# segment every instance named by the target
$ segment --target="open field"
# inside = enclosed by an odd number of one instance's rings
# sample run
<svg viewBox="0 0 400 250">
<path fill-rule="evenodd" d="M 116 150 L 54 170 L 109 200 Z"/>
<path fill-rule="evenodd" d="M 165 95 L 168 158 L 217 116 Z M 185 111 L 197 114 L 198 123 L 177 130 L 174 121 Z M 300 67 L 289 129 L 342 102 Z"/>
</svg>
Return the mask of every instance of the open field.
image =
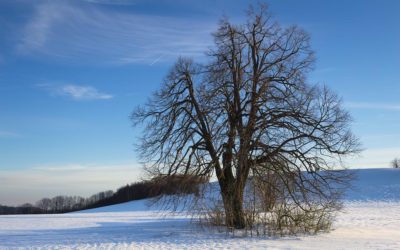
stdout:
<svg viewBox="0 0 400 250">
<path fill-rule="evenodd" d="M 154 209 L 148 209 L 146 200 L 137 201 L 75 213 L 55 215 L 34 215 L 0 216 L 0 249 L 400 249 L 400 171 L 396 169 L 382 169 L 380 170 L 359 170 L 358 179 L 354 184 L 354 190 L 348 193 L 344 211 L 339 214 L 334 225 L 334 230 L 328 233 L 309 236 L 304 236 L 277 238 L 260 237 L 256 238 L 234 236 L 223 233 L 213 232 L 197 227 L 183 212 L 173 215 L 161 214 Z"/>
</svg>

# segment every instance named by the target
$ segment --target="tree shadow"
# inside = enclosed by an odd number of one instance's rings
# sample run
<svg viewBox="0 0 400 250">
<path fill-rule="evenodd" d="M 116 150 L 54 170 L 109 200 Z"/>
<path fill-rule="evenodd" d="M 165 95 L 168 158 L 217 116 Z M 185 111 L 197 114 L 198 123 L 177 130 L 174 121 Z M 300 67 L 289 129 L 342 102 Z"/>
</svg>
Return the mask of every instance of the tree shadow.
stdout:
<svg viewBox="0 0 400 250">
<path fill-rule="evenodd" d="M 105 243 L 130 243 L 134 242 L 141 243 L 148 243 L 156 241 L 165 241 L 177 243 L 181 242 L 186 243 L 195 241 L 194 234 L 198 234 L 202 232 L 196 224 L 190 222 L 190 218 L 171 218 L 149 219 L 141 219 L 139 218 L 134 221 L 122 222 L 97 222 L 95 227 L 91 227 L 67 229 L 22 230 L 8 231 L 0 234 L 0 248 L 19 247 L 36 247 L 50 245 L 68 245 L 87 244 L 91 245 Z M 206 238 L 200 237 L 204 240 Z"/>
</svg>

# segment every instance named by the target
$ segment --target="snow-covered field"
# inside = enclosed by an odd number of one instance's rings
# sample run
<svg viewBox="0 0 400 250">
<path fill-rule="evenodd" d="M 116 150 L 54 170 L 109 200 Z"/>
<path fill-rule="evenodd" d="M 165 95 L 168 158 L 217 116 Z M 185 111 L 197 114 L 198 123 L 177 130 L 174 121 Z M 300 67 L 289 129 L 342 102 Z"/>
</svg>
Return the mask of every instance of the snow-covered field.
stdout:
<svg viewBox="0 0 400 250">
<path fill-rule="evenodd" d="M 260 237 L 256 238 L 244 237 L 234 237 L 230 234 L 214 232 L 200 228 L 194 224 L 183 213 L 172 215 L 161 214 L 154 208 L 149 210 L 146 205 L 147 201 L 137 201 L 75 213 L 55 215 L 34 215 L 0 216 L 0 249 L 325 249 L 400 249 L 400 169 L 372 169 L 370 170 L 358 170 L 358 179 L 354 184 L 354 190 L 348 193 L 345 204 L 345 210 L 338 216 L 332 232 L 310 236 L 275 238 Z"/>
</svg>

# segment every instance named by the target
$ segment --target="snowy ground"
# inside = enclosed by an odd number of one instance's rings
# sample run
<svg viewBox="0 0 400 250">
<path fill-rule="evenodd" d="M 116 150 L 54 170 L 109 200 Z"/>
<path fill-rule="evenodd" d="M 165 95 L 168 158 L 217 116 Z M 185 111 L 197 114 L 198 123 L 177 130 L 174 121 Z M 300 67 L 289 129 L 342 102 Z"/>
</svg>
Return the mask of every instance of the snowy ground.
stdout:
<svg viewBox="0 0 400 250">
<path fill-rule="evenodd" d="M 146 201 L 137 201 L 76 213 L 57 215 L 34 215 L 0 216 L 0 249 L 400 249 L 400 170 L 389 169 L 365 170 L 359 171 L 359 178 L 355 183 L 355 190 L 348 194 L 344 211 L 338 217 L 332 232 L 313 236 L 274 238 L 267 238 L 233 237 L 224 233 L 212 232 L 202 229 L 191 223 L 190 219 L 181 214 L 164 216 L 153 209 L 149 211 L 146 205 Z"/>
</svg>

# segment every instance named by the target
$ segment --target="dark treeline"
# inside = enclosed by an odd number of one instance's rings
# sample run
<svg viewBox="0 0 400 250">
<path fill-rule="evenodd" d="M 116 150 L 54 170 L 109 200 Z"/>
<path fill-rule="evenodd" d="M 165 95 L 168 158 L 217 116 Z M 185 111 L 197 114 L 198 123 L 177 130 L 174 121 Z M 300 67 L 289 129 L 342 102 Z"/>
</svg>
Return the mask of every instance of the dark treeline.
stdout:
<svg viewBox="0 0 400 250">
<path fill-rule="evenodd" d="M 36 207 L 29 203 L 27 203 L 17 207 L 5 206 L 0 205 L 0 215 L 13 214 L 39 214 L 44 212 L 39 208 Z"/>
<path fill-rule="evenodd" d="M 85 198 L 78 196 L 58 196 L 51 198 L 44 198 L 38 201 L 34 204 L 27 203 L 16 207 L 4 206 L 0 205 L 0 214 L 4 215 L 9 214 L 33 214 L 56 213 L 63 213 L 111 205 L 117 204 L 129 201 L 155 197 L 161 195 L 183 194 L 198 193 L 198 185 L 207 181 L 203 178 L 191 176 L 163 176 L 148 180 L 134 183 L 121 187 L 116 192 L 110 191 L 112 190 L 97 193 L 87 198 Z"/>
</svg>

